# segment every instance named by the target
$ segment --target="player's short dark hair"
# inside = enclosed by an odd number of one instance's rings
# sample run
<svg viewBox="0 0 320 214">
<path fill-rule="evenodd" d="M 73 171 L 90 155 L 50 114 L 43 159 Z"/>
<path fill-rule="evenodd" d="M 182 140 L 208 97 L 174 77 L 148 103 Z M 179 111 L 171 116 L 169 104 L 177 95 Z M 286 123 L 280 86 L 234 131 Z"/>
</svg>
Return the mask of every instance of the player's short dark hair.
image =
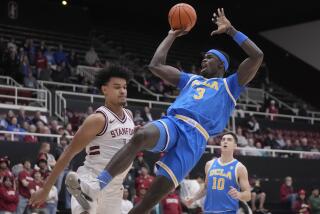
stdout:
<svg viewBox="0 0 320 214">
<path fill-rule="evenodd" d="M 98 71 L 95 77 L 94 85 L 100 90 L 101 90 L 101 86 L 102 86 L 109 82 L 109 81 L 112 77 L 116 77 L 125 79 L 128 83 L 133 77 L 133 73 L 130 70 L 123 66 L 116 64 L 112 64 Z"/>
<path fill-rule="evenodd" d="M 225 136 L 226 135 L 231 135 L 233 137 L 236 144 L 238 143 L 238 139 L 236 134 L 233 132 L 226 132 L 222 134 L 221 137 Z"/>
</svg>

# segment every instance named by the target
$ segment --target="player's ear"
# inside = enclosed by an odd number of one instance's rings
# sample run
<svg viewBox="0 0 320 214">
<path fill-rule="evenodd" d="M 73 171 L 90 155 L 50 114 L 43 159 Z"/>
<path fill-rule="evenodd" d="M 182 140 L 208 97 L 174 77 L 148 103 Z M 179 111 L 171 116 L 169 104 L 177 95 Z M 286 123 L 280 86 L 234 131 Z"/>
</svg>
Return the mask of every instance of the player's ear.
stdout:
<svg viewBox="0 0 320 214">
<path fill-rule="evenodd" d="M 223 62 L 219 60 L 218 67 L 220 69 L 224 70 L 224 62 Z"/>
<path fill-rule="evenodd" d="M 101 88 L 102 93 L 105 95 L 107 95 L 107 85 L 102 85 Z"/>
</svg>

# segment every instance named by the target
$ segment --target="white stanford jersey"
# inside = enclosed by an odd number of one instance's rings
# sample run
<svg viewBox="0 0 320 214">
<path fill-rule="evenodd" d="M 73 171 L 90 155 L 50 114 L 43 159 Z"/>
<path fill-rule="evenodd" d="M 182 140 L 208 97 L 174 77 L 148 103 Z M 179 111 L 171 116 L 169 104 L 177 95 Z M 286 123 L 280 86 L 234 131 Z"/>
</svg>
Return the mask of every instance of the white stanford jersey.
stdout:
<svg viewBox="0 0 320 214">
<path fill-rule="evenodd" d="M 134 124 L 132 116 L 130 111 L 124 108 L 123 107 L 124 117 L 125 118 L 121 119 L 114 113 L 105 106 L 102 106 L 97 109 L 95 113 L 100 113 L 104 116 L 106 121 L 103 129 L 90 143 L 86 148 L 86 158 L 84 164 L 86 167 L 90 168 L 99 173 L 102 171 L 114 155 L 116 153 L 130 140 L 134 133 Z M 125 170 L 127 171 L 116 177 L 123 180 L 129 170 Z"/>
</svg>

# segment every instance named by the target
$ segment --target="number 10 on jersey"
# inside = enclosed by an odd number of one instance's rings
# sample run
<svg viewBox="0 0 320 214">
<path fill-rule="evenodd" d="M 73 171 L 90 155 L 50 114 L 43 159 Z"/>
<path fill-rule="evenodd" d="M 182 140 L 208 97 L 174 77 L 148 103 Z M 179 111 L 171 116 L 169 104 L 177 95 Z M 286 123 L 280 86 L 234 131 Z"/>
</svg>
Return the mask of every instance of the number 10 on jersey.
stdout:
<svg viewBox="0 0 320 214">
<path fill-rule="evenodd" d="M 215 189 L 222 190 L 224 189 L 225 179 L 223 178 L 219 178 L 213 177 L 213 180 L 212 189 L 217 190 Z"/>
</svg>

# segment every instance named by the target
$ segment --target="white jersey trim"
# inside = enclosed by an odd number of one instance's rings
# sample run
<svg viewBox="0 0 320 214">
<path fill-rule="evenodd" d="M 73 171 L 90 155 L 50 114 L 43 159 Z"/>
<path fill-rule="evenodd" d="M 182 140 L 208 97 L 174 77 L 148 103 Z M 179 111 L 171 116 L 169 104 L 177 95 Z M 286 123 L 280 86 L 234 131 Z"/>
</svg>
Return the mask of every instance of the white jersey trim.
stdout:
<svg viewBox="0 0 320 214">
<path fill-rule="evenodd" d="M 236 100 L 233 96 L 231 92 L 227 83 L 226 79 L 224 78 L 223 80 L 226 90 L 234 104 L 236 107 Z"/>
<path fill-rule="evenodd" d="M 101 113 L 105 118 L 105 124 L 103 130 L 102 128 L 102 132 L 101 130 L 96 136 L 102 136 L 106 131 L 108 127 L 108 118 L 107 114 L 101 109 L 99 109 L 95 111 L 97 112 L 95 113 Z"/>
</svg>

